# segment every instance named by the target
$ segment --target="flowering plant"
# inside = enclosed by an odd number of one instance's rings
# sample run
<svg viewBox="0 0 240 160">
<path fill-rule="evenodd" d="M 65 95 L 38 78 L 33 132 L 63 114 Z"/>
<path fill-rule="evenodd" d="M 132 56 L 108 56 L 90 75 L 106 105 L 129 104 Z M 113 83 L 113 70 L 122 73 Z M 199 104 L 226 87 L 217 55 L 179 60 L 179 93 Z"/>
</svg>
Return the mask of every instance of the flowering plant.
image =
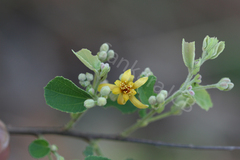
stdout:
<svg viewBox="0 0 240 160">
<path fill-rule="evenodd" d="M 154 90 L 154 86 L 157 79 L 148 67 L 140 74 L 140 78 L 133 83 L 134 77 L 131 72 L 131 69 L 126 70 L 113 84 L 107 83 L 107 76 L 111 69 L 107 62 L 115 58 L 115 52 L 110 48 L 109 44 L 105 43 L 101 46 L 99 52 L 94 57 L 88 49 L 83 49 L 77 52 L 73 52 L 85 66 L 94 72 L 94 75 L 90 73 L 81 73 L 78 75 L 79 83 L 82 87 L 81 89 L 71 81 L 63 77 L 59 76 L 50 81 L 44 89 L 46 102 L 49 106 L 63 112 L 70 113 L 72 119 L 60 130 L 62 134 L 72 133 L 70 130 L 76 122 L 86 111 L 95 106 L 110 107 L 115 107 L 125 114 L 133 113 L 139 110 L 140 119 L 134 124 L 115 137 L 122 140 L 141 127 L 145 127 L 150 123 L 174 115 L 179 115 L 185 110 L 189 110 L 195 103 L 203 109 L 207 111 L 213 106 L 210 96 L 206 89 L 216 88 L 222 91 L 228 91 L 232 89 L 234 85 L 229 78 L 222 78 L 218 83 L 207 85 L 201 85 L 201 81 L 202 77 L 199 73 L 200 69 L 204 62 L 218 57 L 223 51 L 226 44 L 222 41 L 219 42 L 217 38 L 206 36 L 203 42 L 201 58 L 195 59 L 195 42 L 186 43 L 183 38 L 182 45 L 182 54 L 184 63 L 188 70 L 188 74 L 186 79 L 179 89 L 170 96 L 167 90 L 162 90 L 157 94 Z M 44 138 L 40 137 L 29 145 L 29 151 L 32 157 L 37 158 L 48 156 L 51 160 L 53 155 L 59 160 L 64 160 L 63 156 L 59 155 L 57 151 L 57 146 L 50 145 Z M 90 144 L 84 152 L 85 160 L 110 160 L 104 157 L 93 135 L 87 139 L 85 134 L 85 140 Z M 172 106 L 166 107 L 170 102 L 172 102 Z"/>
</svg>

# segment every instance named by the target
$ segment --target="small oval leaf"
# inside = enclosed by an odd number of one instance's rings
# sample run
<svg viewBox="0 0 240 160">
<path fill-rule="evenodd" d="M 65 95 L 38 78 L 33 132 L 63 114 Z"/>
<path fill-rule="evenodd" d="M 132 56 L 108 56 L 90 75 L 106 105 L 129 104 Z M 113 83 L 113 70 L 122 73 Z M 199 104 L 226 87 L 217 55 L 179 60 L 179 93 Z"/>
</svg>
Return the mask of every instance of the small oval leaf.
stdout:
<svg viewBox="0 0 240 160">
<path fill-rule="evenodd" d="M 94 70 L 92 71 L 97 72 L 99 70 L 100 70 L 101 63 L 97 56 L 94 56 L 90 53 L 92 52 L 87 49 L 81 49 L 80 51 L 76 52 L 72 50 L 73 53 L 78 57 L 81 62 L 91 70 Z"/>
<path fill-rule="evenodd" d="M 46 140 L 40 139 L 36 139 L 38 140 L 34 140 L 29 146 L 29 151 L 30 155 L 34 158 L 42 158 L 49 154 L 50 153 L 50 149 L 49 144 Z"/>
</svg>

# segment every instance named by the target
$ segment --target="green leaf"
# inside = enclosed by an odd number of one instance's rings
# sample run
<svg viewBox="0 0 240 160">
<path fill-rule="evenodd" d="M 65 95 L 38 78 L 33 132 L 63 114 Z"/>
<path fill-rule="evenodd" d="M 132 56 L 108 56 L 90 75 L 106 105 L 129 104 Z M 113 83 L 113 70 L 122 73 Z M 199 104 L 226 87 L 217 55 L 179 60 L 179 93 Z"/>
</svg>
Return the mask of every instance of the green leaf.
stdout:
<svg viewBox="0 0 240 160">
<path fill-rule="evenodd" d="M 116 102 L 118 101 L 112 101 L 109 99 L 107 99 L 107 104 L 103 107 L 115 107 L 121 111 L 122 113 L 127 114 L 133 113 L 137 110 L 137 106 L 136 108 L 130 101 L 126 101 L 128 102 L 124 105 L 121 105 Z"/>
<path fill-rule="evenodd" d="M 145 84 L 138 88 L 139 97 L 142 103 L 151 106 L 148 101 L 149 97 L 153 95 L 156 95 L 156 93 L 154 93 L 154 86 L 157 78 L 155 76 L 151 75 L 148 77 L 148 81 Z"/>
<path fill-rule="evenodd" d="M 208 93 L 205 89 L 200 90 L 196 90 L 195 92 L 194 87 L 202 87 L 199 85 L 195 85 L 193 88 L 193 90 L 195 93 L 194 97 L 196 101 L 197 104 L 203 109 L 207 111 L 213 106 L 210 95 Z"/>
<path fill-rule="evenodd" d="M 29 146 L 29 151 L 30 155 L 34 158 L 42 158 L 49 154 L 51 149 L 50 150 L 49 144 L 46 140 L 40 139 L 36 139 L 38 140 L 34 140 Z"/>
<path fill-rule="evenodd" d="M 87 99 L 92 98 L 87 92 L 83 90 L 78 87 L 71 81 L 65 78 L 57 76 L 47 84 L 48 85 L 44 88 L 45 94 L 44 92 L 45 99 L 47 104 L 53 108 L 64 112 L 71 113 L 76 113 L 85 111 L 86 109 L 84 106 L 84 101 Z"/>
<path fill-rule="evenodd" d="M 85 160 L 111 160 L 109 159 L 104 157 L 96 156 L 89 156 L 84 159 Z"/>
<path fill-rule="evenodd" d="M 87 49 L 81 49 L 80 51 L 76 52 L 72 50 L 73 53 L 78 57 L 81 62 L 91 70 L 95 71 L 93 72 L 98 72 L 98 70 L 100 70 L 101 63 L 97 56 L 94 56 L 90 53 L 92 52 Z"/>
<path fill-rule="evenodd" d="M 84 155 L 86 156 L 90 156 L 94 154 L 93 151 L 94 150 L 92 146 L 87 146 L 83 152 Z"/>
</svg>

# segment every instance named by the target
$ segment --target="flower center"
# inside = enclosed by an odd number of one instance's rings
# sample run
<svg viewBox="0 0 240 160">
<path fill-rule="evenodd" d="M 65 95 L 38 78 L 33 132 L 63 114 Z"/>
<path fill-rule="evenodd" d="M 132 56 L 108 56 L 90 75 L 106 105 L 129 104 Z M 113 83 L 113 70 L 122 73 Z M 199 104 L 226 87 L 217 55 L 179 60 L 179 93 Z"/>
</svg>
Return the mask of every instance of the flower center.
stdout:
<svg viewBox="0 0 240 160">
<path fill-rule="evenodd" d="M 131 88 L 132 88 L 132 85 L 130 84 L 126 84 L 125 82 L 121 82 L 120 87 L 120 88 L 124 94 L 128 94 L 129 93 Z"/>
</svg>

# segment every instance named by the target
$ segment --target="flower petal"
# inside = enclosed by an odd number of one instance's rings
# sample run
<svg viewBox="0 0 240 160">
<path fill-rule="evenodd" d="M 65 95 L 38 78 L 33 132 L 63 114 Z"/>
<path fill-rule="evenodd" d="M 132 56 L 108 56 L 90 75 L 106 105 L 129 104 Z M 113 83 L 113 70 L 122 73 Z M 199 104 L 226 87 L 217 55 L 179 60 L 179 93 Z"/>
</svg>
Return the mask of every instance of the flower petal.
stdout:
<svg viewBox="0 0 240 160">
<path fill-rule="evenodd" d="M 145 77 L 138 79 L 134 84 L 133 89 L 139 88 L 140 87 L 147 82 L 148 78 L 149 77 Z"/>
<path fill-rule="evenodd" d="M 119 80 L 117 80 L 114 82 L 116 86 L 120 87 L 121 81 Z"/>
<path fill-rule="evenodd" d="M 120 94 L 122 92 L 120 88 L 118 87 L 117 87 L 113 89 L 112 92 L 114 94 Z"/>
<path fill-rule="evenodd" d="M 130 96 L 129 98 L 133 105 L 140 109 L 144 109 L 150 107 L 147 105 L 145 105 L 140 102 L 135 96 Z"/>
<path fill-rule="evenodd" d="M 125 104 L 123 97 L 123 96 L 122 92 L 121 95 L 120 93 L 117 100 L 118 104 L 123 105 Z"/>
<path fill-rule="evenodd" d="M 131 74 L 129 81 L 130 82 L 132 82 L 134 78 L 133 74 L 132 76 Z"/>
<path fill-rule="evenodd" d="M 128 82 L 131 77 L 131 69 L 128 69 L 128 70 L 124 72 L 121 78 L 121 81 L 124 82 Z"/>
<path fill-rule="evenodd" d="M 133 96 L 137 94 L 137 92 L 133 89 L 131 89 L 129 93 L 130 94 Z"/>
<path fill-rule="evenodd" d="M 107 86 L 111 89 L 109 90 L 112 90 L 117 87 L 116 85 L 107 83 L 102 83 L 104 84 L 100 84 L 98 87 L 98 91 L 100 92 L 101 88 L 105 86 Z"/>
<path fill-rule="evenodd" d="M 126 103 L 129 99 L 129 95 L 127 94 L 123 94 L 123 98 L 125 102 Z"/>
</svg>

